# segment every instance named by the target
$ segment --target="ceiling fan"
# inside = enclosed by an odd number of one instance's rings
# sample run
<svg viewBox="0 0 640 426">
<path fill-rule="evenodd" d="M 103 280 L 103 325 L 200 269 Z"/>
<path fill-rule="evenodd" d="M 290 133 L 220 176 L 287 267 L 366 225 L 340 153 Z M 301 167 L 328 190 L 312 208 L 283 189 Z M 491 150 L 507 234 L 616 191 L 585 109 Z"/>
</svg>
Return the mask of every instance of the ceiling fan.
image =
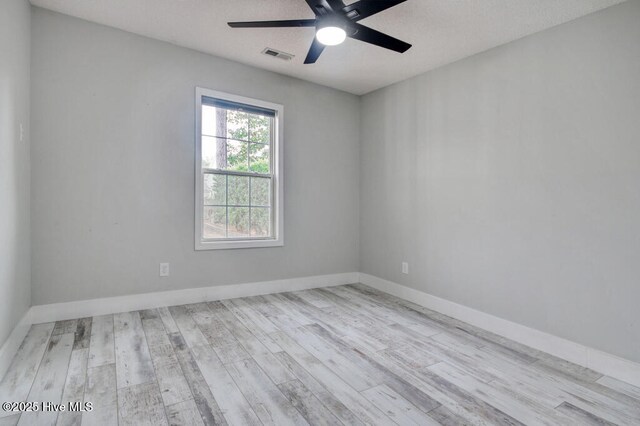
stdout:
<svg viewBox="0 0 640 426">
<path fill-rule="evenodd" d="M 407 51 L 412 45 L 405 42 L 360 24 L 359 21 L 404 2 L 405 0 L 361 0 L 346 6 L 342 0 L 305 0 L 316 15 L 316 19 L 307 19 L 268 21 L 236 22 L 229 22 L 228 25 L 233 28 L 262 28 L 285 27 L 316 27 L 316 34 L 305 60 L 304 64 L 311 64 L 316 62 L 326 46 L 331 46 L 340 44 L 348 37 L 401 53 Z"/>
</svg>

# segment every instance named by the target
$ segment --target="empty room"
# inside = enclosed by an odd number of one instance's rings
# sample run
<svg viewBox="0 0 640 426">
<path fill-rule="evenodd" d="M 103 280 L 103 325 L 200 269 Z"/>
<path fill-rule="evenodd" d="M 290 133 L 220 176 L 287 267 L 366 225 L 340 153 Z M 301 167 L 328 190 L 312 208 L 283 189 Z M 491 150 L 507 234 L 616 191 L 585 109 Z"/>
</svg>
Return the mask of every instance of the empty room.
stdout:
<svg viewBox="0 0 640 426">
<path fill-rule="evenodd" d="M 640 0 L 0 0 L 0 426 L 15 425 L 640 425 Z"/>
</svg>

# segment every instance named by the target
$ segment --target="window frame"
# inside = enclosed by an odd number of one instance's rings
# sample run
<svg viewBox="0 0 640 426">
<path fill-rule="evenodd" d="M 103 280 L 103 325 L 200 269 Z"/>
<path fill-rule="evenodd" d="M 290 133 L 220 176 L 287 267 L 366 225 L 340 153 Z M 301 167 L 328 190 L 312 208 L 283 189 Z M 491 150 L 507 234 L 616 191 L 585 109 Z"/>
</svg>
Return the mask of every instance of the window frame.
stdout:
<svg viewBox="0 0 640 426">
<path fill-rule="evenodd" d="M 283 208 L 284 204 L 283 159 L 283 133 L 284 109 L 282 105 L 266 101 L 231 94 L 200 87 L 196 87 L 195 153 L 195 250 L 233 249 L 275 247 L 284 245 L 284 221 Z M 271 110 L 275 112 L 274 123 L 272 127 L 273 134 L 270 148 L 271 164 L 272 193 L 271 208 L 273 233 L 271 237 L 265 238 L 232 238 L 212 240 L 203 239 L 203 229 L 204 191 L 203 184 L 204 170 L 209 170 L 202 167 L 202 113 L 203 97 L 213 98 L 236 103 L 254 106 Z M 264 174 L 249 172 L 236 172 L 230 171 L 227 175 L 235 175 L 264 177 Z"/>
</svg>

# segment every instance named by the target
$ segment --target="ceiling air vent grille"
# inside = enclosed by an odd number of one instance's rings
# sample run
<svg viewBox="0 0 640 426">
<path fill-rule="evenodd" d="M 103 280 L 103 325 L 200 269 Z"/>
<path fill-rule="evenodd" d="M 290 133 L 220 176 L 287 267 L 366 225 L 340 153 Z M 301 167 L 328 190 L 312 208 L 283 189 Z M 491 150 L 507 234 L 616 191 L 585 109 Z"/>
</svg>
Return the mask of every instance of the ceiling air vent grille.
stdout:
<svg viewBox="0 0 640 426">
<path fill-rule="evenodd" d="M 270 48 L 265 48 L 262 52 L 262 54 L 269 56 L 270 56 L 284 60 L 289 61 L 293 59 L 294 55 L 280 51 Z"/>
</svg>

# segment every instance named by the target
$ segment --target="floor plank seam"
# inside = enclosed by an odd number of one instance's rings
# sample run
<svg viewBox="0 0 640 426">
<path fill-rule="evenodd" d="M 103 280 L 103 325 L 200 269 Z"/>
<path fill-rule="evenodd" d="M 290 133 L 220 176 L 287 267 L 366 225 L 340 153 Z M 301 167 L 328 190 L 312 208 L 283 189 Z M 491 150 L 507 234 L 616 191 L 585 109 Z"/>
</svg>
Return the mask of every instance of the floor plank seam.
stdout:
<svg viewBox="0 0 640 426">
<path fill-rule="evenodd" d="M 155 364 L 152 359 L 152 364 L 154 369 L 155 381 L 155 383 L 158 388 L 159 393 L 162 400 L 162 389 L 160 385 L 158 377 L 158 373 L 156 364 Z M 164 403 L 164 399 L 163 402 L 163 412 L 168 425 L 170 424 L 169 417 L 167 413 L 167 407 Z M 145 334 L 145 338 L 148 345 L 149 337 L 148 339 L 147 333 L 143 325 L 143 333 Z M 178 369 L 179 367 L 181 372 L 182 370 L 181 366 L 178 365 Z M 193 395 L 190 396 L 193 398 Z M 164 326 L 163 324 L 163 328 L 164 330 Z M 189 391 L 191 392 L 190 388 Z M 141 321 L 142 323 L 142 318 Z M 165 332 L 166 334 L 166 329 Z"/>
</svg>

